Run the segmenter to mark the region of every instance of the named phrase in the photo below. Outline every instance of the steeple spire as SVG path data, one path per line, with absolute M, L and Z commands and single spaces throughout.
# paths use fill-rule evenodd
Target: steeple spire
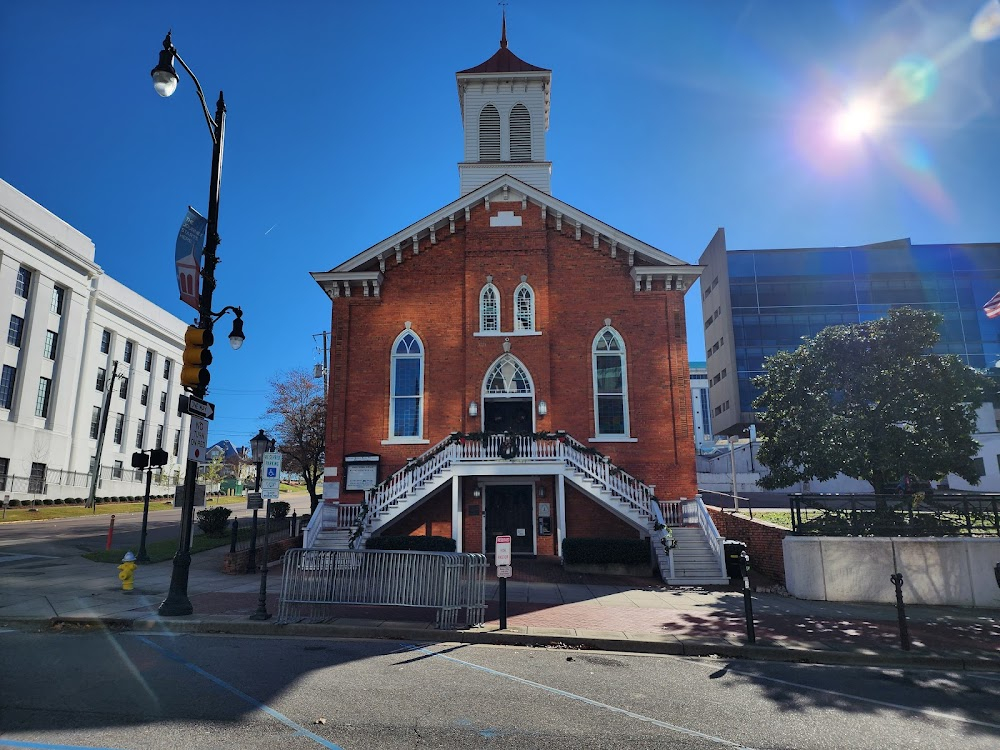
M 506 49 L 508 46 L 506 34 L 505 7 L 502 12 L 502 33 L 501 37 L 500 44 L 501 49 Z

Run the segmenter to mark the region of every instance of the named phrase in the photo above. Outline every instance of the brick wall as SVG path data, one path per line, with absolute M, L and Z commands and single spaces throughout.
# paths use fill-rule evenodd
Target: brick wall
M 718 530 L 724 537 L 745 542 L 752 567 L 767 576 L 784 584 L 785 576 L 782 541 L 791 531 L 764 521 L 753 520 L 723 512 L 720 508 L 709 506 L 708 510 Z
M 236 575 L 247 573 L 250 549 L 234 552 L 227 552 L 223 559 L 222 573 Z M 276 542 L 268 543 L 268 556 L 270 562 L 280 559 L 288 549 L 302 548 L 303 537 L 300 533 L 298 536 L 289 538 Z M 263 557 L 263 546 L 257 548 L 256 560 L 259 565 Z
M 567 485 L 566 490 L 566 532 L 568 538 L 621 538 L 632 539 L 639 538 L 639 531 L 575 489 Z

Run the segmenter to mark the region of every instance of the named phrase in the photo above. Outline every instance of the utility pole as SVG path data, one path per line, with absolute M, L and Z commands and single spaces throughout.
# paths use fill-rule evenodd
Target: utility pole
M 113 388 L 117 375 L 118 361 L 114 359 L 111 378 L 105 381 L 105 394 L 96 449 L 96 454 L 91 479 L 91 483 L 86 507 L 92 507 L 96 513 L 96 494 L 101 465 L 101 460 Z
M 322 375 L 324 383 L 324 401 L 327 401 L 327 394 L 329 386 L 328 339 L 327 337 L 330 335 L 331 331 L 325 331 L 313 335 L 314 340 L 317 336 L 322 336 L 323 355 L 322 362 Z

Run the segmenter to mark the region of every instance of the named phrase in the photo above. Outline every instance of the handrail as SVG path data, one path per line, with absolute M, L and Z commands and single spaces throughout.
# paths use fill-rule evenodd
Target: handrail
M 650 501 L 651 512 L 654 522 L 654 530 L 651 536 L 654 544 L 658 544 L 664 547 L 668 560 L 668 578 L 675 578 L 674 565 L 673 546 L 665 543 L 664 540 L 667 536 L 668 529 L 659 502 L 654 499 Z
M 307 549 L 313 547 L 318 536 L 323 527 L 325 514 L 327 513 L 327 505 L 321 502 L 317 507 L 315 512 L 312 514 L 303 534 L 303 547 Z
M 720 567 L 720 574 L 725 571 L 724 541 L 722 536 L 718 531 L 700 495 L 696 495 L 691 504 L 695 507 L 697 522 L 717 559 Z

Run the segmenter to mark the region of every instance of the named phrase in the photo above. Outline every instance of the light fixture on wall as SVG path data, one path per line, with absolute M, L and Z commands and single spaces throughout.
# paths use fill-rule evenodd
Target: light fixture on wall
M 544 486 L 540 485 L 539 485 L 536 493 L 538 498 L 544 498 L 546 495 L 546 491 Z
M 478 405 L 476 401 L 471 401 L 468 408 L 468 412 L 469 416 L 474 418 L 478 416 Z
M 538 413 L 541 417 L 547 415 L 547 403 L 543 400 L 538 402 Z
M 473 493 L 472 492 L 474 498 L 480 498 L 482 494 L 481 489 L 477 486 L 478 487 L 474 488 Z

